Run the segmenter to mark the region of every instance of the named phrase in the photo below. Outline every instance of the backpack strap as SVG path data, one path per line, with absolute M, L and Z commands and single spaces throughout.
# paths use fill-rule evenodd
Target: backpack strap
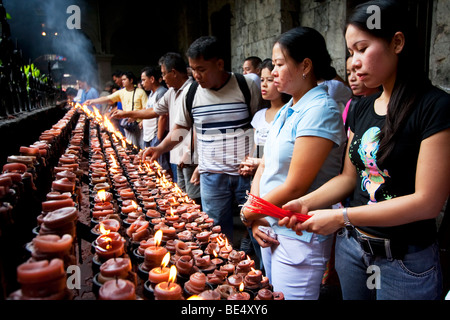
M 249 118 L 250 120 L 252 116 L 250 102 L 251 104 L 251 93 L 244 75 L 238 73 L 234 73 L 240 89 L 244 96 L 246 105 L 248 109 Z M 194 122 L 192 110 L 193 102 L 198 86 L 198 82 L 194 81 L 190 86 L 186 95 L 186 107 L 189 115 L 191 119 L 191 123 L 193 124 Z M 193 146 L 194 141 L 193 140 L 193 129 L 191 135 L 191 164 L 193 164 L 194 147 Z M 192 124 L 192 129 L 194 126 Z
M 193 120 L 192 107 L 193 102 L 198 86 L 198 82 L 194 81 L 190 86 L 188 90 L 188 92 L 186 96 L 186 105 L 189 116 L 190 114 L 191 121 L 193 124 Z
M 235 73 L 236 79 L 241 90 L 244 96 L 246 105 L 247 105 L 249 112 L 249 117 L 251 117 L 251 105 L 250 107 L 251 99 L 251 94 L 246 80 L 243 74 Z

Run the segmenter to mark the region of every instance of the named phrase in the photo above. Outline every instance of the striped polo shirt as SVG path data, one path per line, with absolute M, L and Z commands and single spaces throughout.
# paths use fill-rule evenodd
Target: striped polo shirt
M 209 172 L 224 173 L 232 175 L 238 175 L 239 164 L 251 152 L 253 145 L 253 130 L 250 124 L 251 119 L 261 101 L 260 91 L 256 84 L 250 79 L 245 78 L 252 96 L 250 110 L 245 103 L 245 98 L 237 82 L 235 75 L 231 74 L 229 80 L 218 90 L 207 89 L 198 86 L 192 105 L 192 114 L 197 138 L 196 142 L 200 172 Z M 192 126 L 191 116 L 187 112 L 186 101 L 184 97 L 182 107 L 175 122 L 181 126 L 188 127 Z

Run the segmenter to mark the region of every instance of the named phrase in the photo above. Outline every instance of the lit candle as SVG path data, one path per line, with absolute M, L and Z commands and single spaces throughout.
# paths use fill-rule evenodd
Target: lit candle
M 166 248 L 161 246 L 160 245 L 162 238 L 163 234 L 161 230 L 158 230 L 155 234 L 155 246 L 150 246 L 145 249 L 144 254 L 145 259 L 144 262 L 143 266 L 142 266 L 144 270 L 150 270 L 161 265 L 162 261 L 162 260 L 167 252 L 168 252 Z
M 156 267 L 151 270 L 150 270 L 148 278 L 151 284 L 157 284 L 163 282 L 167 282 L 169 279 L 170 274 L 170 270 L 167 266 L 170 260 L 170 254 L 171 253 L 167 252 L 164 257 L 163 259 L 160 267 Z
M 161 282 L 156 285 L 154 290 L 155 300 L 182 300 L 182 289 L 180 285 L 175 282 L 177 271 L 176 267 L 172 266 L 170 269 L 170 274 L 168 282 Z
M 239 287 L 239 292 L 234 293 L 228 296 L 227 300 L 250 300 L 250 295 L 248 292 L 244 292 L 243 289 L 244 289 L 244 285 L 242 282 L 241 285 Z

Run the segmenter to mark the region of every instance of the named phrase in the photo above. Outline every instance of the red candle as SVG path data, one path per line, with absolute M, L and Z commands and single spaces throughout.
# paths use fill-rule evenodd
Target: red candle
M 47 228 L 57 228 L 66 225 L 71 222 L 75 221 L 78 217 L 78 210 L 74 207 L 64 207 L 50 212 L 43 218 L 43 222 Z
M 3 172 L 16 172 L 23 173 L 27 171 L 27 167 L 25 164 L 21 163 L 8 163 L 3 166 Z
M 110 280 L 106 282 L 100 287 L 99 292 L 99 300 L 136 300 L 135 285 L 131 281 L 122 279 L 118 279 L 114 280 Z
M 52 182 L 52 189 L 53 191 L 68 192 L 72 192 L 73 194 L 75 187 L 75 183 L 71 181 L 67 178 L 61 178 L 63 179 L 56 180 Z
M 124 242 L 121 240 L 106 240 L 103 242 L 98 242 L 96 246 L 95 247 L 95 251 L 100 260 L 105 261 L 111 258 L 121 257 L 124 253 Z
M 36 250 L 40 252 L 47 253 L 62 252 L 69 251 L 72 245 L 73 239 L 71 235 L 66 234 L 61 237 L 57 235 L 51 234 L 46 235 L 39 235 L 35 237 L 32 241 L 33 245 Z
M 66 274 L 64 268 L 64 262 L 60 259 L 52 259 L 51 261 L 45 260 L 34 262 L 27 262 L 22 264 L 17 267 L 17 280 L 21 285 L 22 292 L 24 296 L 39 298 L 42 297 L 46 297 L 62 291 L 66 288 Z
M 66 199 L 56 200 L 50 200 L 43 202 L 42 203 L 42 211 L 47 212 L 54 211 L 61 208 L 70 207 L 74 207 L 74 203 L 72 199 L 70 198 L 64 198 Z
M 170 269 L 169 281 L 163 282 L 157 284 L 154 290 L 155 300 L 182 300 L 182 289 L 180 285 L 174 282 L 176 278 L 176 267 L 172 266 Z
M 156 267 L 150 270 L 148 280 L 153 284 L 155 284 L 163 282 L 167 282 L 169 279 L 170 274 L 170 270 L 167 266 L 170 260 L 170 252 L 166 253 L 163 259 L 160 267 Z
M 189 280 L 185 283 L 184 287 L 186 290 L 190 295 L 194 294 L 198 294 L 203 291 L 205 290 L 206 282 L 207 278 L 205 274 L 202 272 L 195 272 L 190 276 Z
M 123 279 L 127 277 L 128 273 L 132 270 L 132 266 L 131 261 L 129 258 L 124 258 L 118 257 L 120 258 L 113 258 L 109 259 L 100 266 L 100 270 L 101 274 L 105 277 L 116 278 L 121 278 Z

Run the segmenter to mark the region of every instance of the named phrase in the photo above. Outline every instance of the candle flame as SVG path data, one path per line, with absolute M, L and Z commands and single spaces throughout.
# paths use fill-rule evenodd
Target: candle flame
M 131 204 L 134 208 L 136 210 L 138 207 L 137 203 L 133 200 L 132 199 Z
M 174 283 L 176 279 L 177 275 L 177 270 L 175 265 L 173 265 L 170 267 L 169 276 L 168 282 L 170 283 Z
M 99 199 L 103 202 L 106 200 L 106 190 L 102 189 L 103 190 L 99 190 L 97 194 Z
M 216 259 L 218 256 L 218 255 L 216 251 L 214 250 L 213 249 L 213 254 L 215 257 Z
M 162 260 L 161 267 L 161 268 L 165 268 L 168 264 L 170 260 L 170 252 L 167 252 L 163 258 Z
M 103 223 L 101 221 L 99 224 L 99 230 L 101 234 L 106 236 L 106 234 L 107 236 L 110 232 L 111 231 L 105 228 Z
M 225 247 L 226 249 L 229 245 L 228 240 L 229 239 L 225 238 Z
M 241 293 L 244 289 L 244 282 L 241 282 L 240 286 L 239 284 L 239 290 Z
M 252 267 L 251 266 L 251 271 L 256 272 L 256 270 Z
M 158 246 L 160 245 L 162 240 L 163 232 L 160 228 L 155 234 L 154 238 L 155 240 L 155 245 Z
M 203 298 L 197 295 L 193 295 L 188 298 L 186 299 L 189 300 L 204 300 Z
M 170 209 L 170 216 L 174 216 L 173 208 L 171 206 Z

